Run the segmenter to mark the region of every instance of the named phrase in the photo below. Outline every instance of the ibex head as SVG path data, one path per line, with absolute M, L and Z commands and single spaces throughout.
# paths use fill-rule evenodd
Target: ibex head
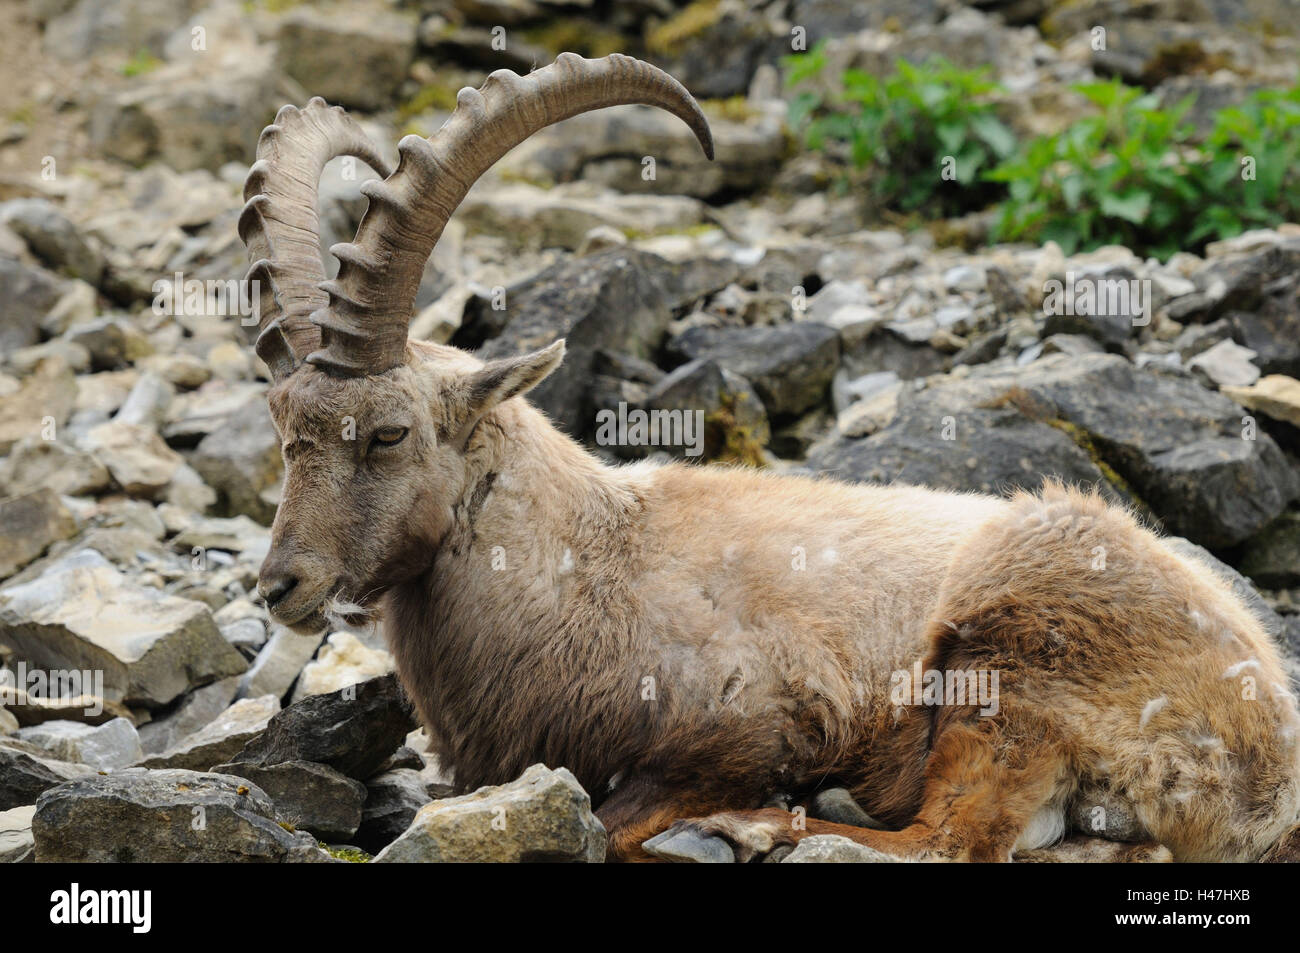
M 617 54 L 596 61 L 565 53 L 554 64 L 523 77 L 505 69 L 492 73 L 480 90 L 462 89 L 449 120 L 431 138 L 404 137 L 395 171 L 345 112 L 315 98 L 302 109 L 286 106 L 263 133 L 247 181 L 239 230 L 252 262 L 247 278 L 261 283 L 261 312 L 256 349 L 275 379 L 268 398 L 286 461 L 285 485 L 259 587 L 274 618 L 303 632 L 322 629 L 330 602 L 342 615 L 361 612 L 384 591 L 427 568 L 475 475 L 465 447 L 477 424 L 495 408 L 538 384 L 563 359 L 563 341 L 537 352 L 487 363 L 454 348 L 407 341 L 407 329 L 424 266 L 448 220 L 475 181 L 499 158 L 535 131 L 576 114 L 613 105 L 639 103 L 662 107 L 686 121 L 711 159 L 712 137 L 697 104 L 678 82 L 651 65 Z M 320 259 L 316 188 L 325 163 L 342 154 L 360 158 L 385 177 L 362 185 L 370 203 L 353 241 L 330 248 L 340 264 L 337 278 L 326 282 Z

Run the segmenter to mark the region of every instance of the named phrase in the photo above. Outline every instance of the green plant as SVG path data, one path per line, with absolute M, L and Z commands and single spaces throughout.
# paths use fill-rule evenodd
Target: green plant
M 856 169 L 866 170 L 869 187 L 880 206 L 900 210 L 958 214 L 983 207 L 1003 193 L 1001 186 L 992 186 L 981 174 L 1015 149 L 1015 137 L 997 117 L 988 96 L 999 89 L 984 70 L 964 70 L 941 58 L 917 64 L 899 60 L 891 74 L 882 77 L 854 68 L 842 72 L 837 91 L 830 94 L 806 88 L 797 93 L 790 104 L 790 125 L 802 133 L 807 146 L 840 158 Z M 805 53 L 783 58 L 789 87 L 807 87 L 823 73 L 827 64 L 824 43 Z
M 1211 133 L 1198 143 L 1193 126 L 1183 120 L 1194 99 L 1189 96 L 1171 108 L 1161 108 L 1156 95 L 1114 81 L 1075 86 L 1097 110 L 1060 133 L 1033 139 L 986 176 L 1007 185 L 1009 196 L 993 229 L 993 240 L 1056 240 L 1066 252 L 1122 243 L 1138 253 L 1165 257 L 1182 248 L 1199 248 L 1207 241 L 1231 237 L 1250 227 L 1277 224 L 1300 214 L 1300 89 L 1257 91 L 1241 107 L 1218 110 Z
M 1273 225 L 1283 221 L 1300 221 L 1300 82 L 1287 90 L 1258 90 L 1242 106 L 1218 111 L 1214 128 L 1205 145 L 1210 157 L 1204 170 L 1205 186 L 1204 201 L 1189 239 L 1194 242 L 1232 237 L 1248 228 Z
M 1160 109 L 1157 97 L 1115 80 L 1074 86 L 1098 109 L 1056 135 L 1037 137 L 987 175 L 989 179 L 1007 184 L 1008 196 L 992 234 L 995 240 L 1031 239 L 1056 241 L 1068 253 L 1105 244 L 1121 244 L 1140 251 L 1151 250 L 1168 255 L 1187 239 L 1184 217 L 1193 208 L 1200 191 L 1196 182 L 1199 158 L 1189 145 L 1193 128 L 1182 119 L 1193 100 L 1189 97 L 1170 110 Z
M 159 67 L 162 61 L 157 58 L 148 49 L 140 49 L 122 67 L 122 74 L 129 78 L 135 77 L 152 71 Z

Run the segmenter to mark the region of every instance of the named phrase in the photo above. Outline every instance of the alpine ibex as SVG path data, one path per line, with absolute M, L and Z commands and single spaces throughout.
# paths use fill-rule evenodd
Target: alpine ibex
M 258 351 L 275 379 L 268 397 L 288 470 L 259 587 L 275 619 L 300 631 L 320 631 L 331 612 L 356 622 L 380 614 L 402 679 L 441 757 L 462 790 L 513 779 L 533 762 L 568 766 L 591 794 L 617 859 L 672 855 L 721 850 L 748 859 L 827 831 L 908 858 L 1004 860 L 1060 840 L 1072 809 L 1094 797 L 1132 814 L 1147 850 L 1183 860 L 1291 859 L 1300 847 L 1300 719 L 1274 644 L 1225 582 L 1095 495 L 1054 485 L 1007 499 L 914 488 L 859 486 L 731 468 L 661 465 L 604 466 L 520 397 L 560 365 L 565 345 L 486 363 L 463 351 L 406 338 L 421 271 L 446 223 L 473 183 L 501 156 L 538 129 L 581 112 L 628 102 L 660 106 L 684 120 L 711 156 L 710 128 L 688 91 L 662 71 L 624 55 L 592 60 L 568 54 L 526 77 L 499 70 L 478 90 L 462 89 L 449 121 L 431 138 L 404 137 L 394 171 L 346 114 L 320 100 L 282 110 L 260 139 L 239 227 L 262 289 Z M 342 154 L 362 158 L 384 178 L 362 186 L 370 203 L 353 243 L 335 245 L 339 276 L 323 280 L 315 192 L 324 163 Z M 779 794 L 802 806 L 827 787 L 845 787 L 879 824 L 848 827 L 770 806 Z M 994 704 L 951 693 L 951 676 L 999 676 Z M 915 672 L 949 679 L 938 696 L 899 687 Z

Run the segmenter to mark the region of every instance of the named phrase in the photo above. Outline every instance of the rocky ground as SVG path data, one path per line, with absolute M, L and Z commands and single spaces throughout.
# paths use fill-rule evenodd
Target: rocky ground
M 989 64 L 1006 88 L 1005 118 L 1020 131 L 1058 130 L 1083 108 L 1065 85 L 1108 74 L 1219 106 L 1260 85 L 1292 81 L 1298 50 L 1295 3 L 1187 4 L 1170 1 L 775 0 L 771 2 L 433 0 L 316 5 L 280 0 L 28 0 L 4 30 L 0 124 L 0 658 L 0 860 L 601 860 L 605 837 L 586 796 L 562 766 L 535 766 L 514 783 L 455 798 L 396 684 L 381 632 L 303 637 L 272 626 L 255 588 L 283 468 L 264 398 L 268 378 L 234 309 L 184 282 L 238 279 L 245 267 L 236 228 L 243 179 L 259 132 L 280 105 L 318 94 L 349 107 L 392 153 L 401 134 L 436 130 L 457 89 L 496 68 L 541 66 L 562 49 L 643 54 L 673 71 L 703 100 L 719 144 L 709 165 L 677 119 L 635 107 L 584 115 L 543 133 L 510 155 L 471 192 L 428 265 L 412 334 L 500 355 L 568 337 L 567 364 L 533 396 L 565 429 L 611 460 L 684 451 L 600 441 L 597 413 L 615 408 L 703 410 L 705 460 L 996 492 L 1054 477 L 1097 485 L 1230 575 L 1292 657 L 1300 651 L 1300 225 L 1255 232 L 1159 263 L 1116 246 L 1067 257 L 1056 244 L 986 247 L 987 215 L 903 224 L 834 189 L 826 158 L 799 150 L 789 130 L 776 65 L 799 25 L 841 65 L 883 71 L 894 59 L 940 52 L 966 65 Z M 1147 311 L 1072 315 L 1050 302 L 1051 282 L 1137 282 Z M 320 185 L 323 242 L 349 240 L 363 210 L 359 175 L 336 161 Z M 786 861 L 870 859 L 844 843 L 813 838 Z M 58 696 L 39 674 L 96 672 Z M 1112 36 L 1108 51 L 1091 50 L 1087 32 L 1101 18 Z

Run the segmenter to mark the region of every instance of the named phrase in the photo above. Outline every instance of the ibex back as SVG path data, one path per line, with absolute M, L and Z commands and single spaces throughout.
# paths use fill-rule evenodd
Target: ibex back
M 442 759 L 462 789 L 511 780 L 533 761 L 569 767 L 592 796 L 618 859 L 680 856 L 729 850 L 745 860 L 827 831 L 912 859 L 1006 860 L 1060 841 L 1080 803 L 1128 814 L 1130 841 L 1102 855 L 1208 860 L 1290 859 L 1300 847 L 1300 716 L 1271 639 L 1224 582 L 1094 495 L 1057 486 L 1007 499 L 679 465 L 606 468 L 521 397 L 562 362 L 563 345 L 488 363 L 456 349 L 406 339 L 421 271 L 447 220 L 475 180 L 498 158 L 537 129 L 582 111 L 628 102 L 660 106 L 683 118 L 711 156 L 711 133 L 694 100 L 671 76 L 627 56 L 590 60 L 567 54 L 525 78 L 500 70 L 480 90 L 462 89 L 455 113 L 434 137 L 402 139 L 395 171 L 344 113 L 319 101 L 283 109 L 261 138 L 239 227 L 263 290 L 258 352 L 275 378 L 269 397 L 288 471 L 259 588 L 277 621 L 316 632 L 332 617 L 382 616 L 401 677 Z M 318 247 L 315 186 L 325 162 L 341 153 L 361 157 L 385 178 L 362 187 L 371 202 L 353 243 L 335 246 L 339 277 L 324 282 Z M 781 795 L 803 806 L 829 786 L 846 787 L 878 823 L 869 828 L 811 819 L 768 804 Z M 997 691 L 966 697 L 952 686 Z

